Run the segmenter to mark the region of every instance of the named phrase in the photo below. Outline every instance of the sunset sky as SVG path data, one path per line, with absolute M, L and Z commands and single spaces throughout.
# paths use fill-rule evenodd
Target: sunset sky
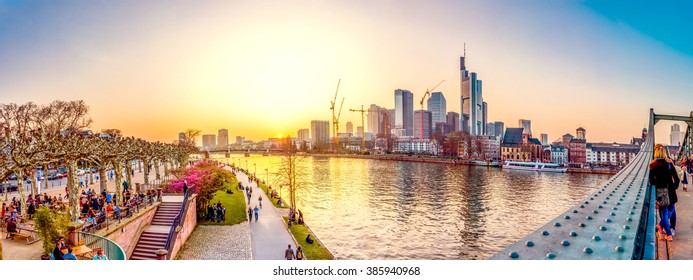
M 71 100 L 84 99 L 90 106 L 94 130 L 119 127 L 127 135 L 168 142 L 177 139 L 177 133 L 189 128 L 200 129 L 205 135 L 226 127 L 233 140 L 238 134 L 252 140 L 295 134 L 299 128 L 309 128 L 311 119 L 331 120 L 330 105 L 338 80 L 342 79 L 339 96 L 346 97 L 340 127 L 344 130 L 348 120 L 360 126 L 360 115 L 347 109 L 376 104 L 394 109 L 394 89 L 401 88 L 413 91 L 416 109 L 425 90 L 446 79 L 438 89 L 444 93 L 449 111 L 460 112 L 459 58 L 466 42 L 467 66 L 483 80 L 485 102 L 489 102 L 489 121 L 504 121 L 508 127 L 518 127 L 517 119 L 531 119 L 533 134 L 548 133 L 550 141 L 584 126 L 589 142 L 627 142 L 646 125 L 648 109 L 654 107 L 655 112 L 688 115 L 693 109 L 693 6 L 690 1 L 607 1 L 382 1 L 0 1 L 0 103 L 49 102 L 55 99 Z M 658 142 L 668 142 L 669 125 L 658 125 Z

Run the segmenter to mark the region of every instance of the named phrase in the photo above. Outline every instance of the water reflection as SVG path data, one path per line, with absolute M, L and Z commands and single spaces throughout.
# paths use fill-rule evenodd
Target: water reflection
M 299 190 L 299 205 L 307 222 L 338 259 L 486 259 L 541 226 L 579 201 L 608 179 L 609 175 L 581 174 L 554 174 L 504 170 L 493 168 L 422 163 L 336 158 L 310 157 L 304 161 L 306 185 Z M 281 159 L 275 157 L 246 157 L 250 165 L 257 163 L 257 170 L 276 170 Z

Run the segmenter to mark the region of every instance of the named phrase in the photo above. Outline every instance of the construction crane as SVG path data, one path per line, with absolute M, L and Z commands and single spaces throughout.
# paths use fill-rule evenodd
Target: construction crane
M 334 146 L 338 146 L 337 128 L 338 119 L 335 113 L 335 107 L 338 94 L 339 87 L 341 83 L 341 79 L 339 79 L 336 91 L 333 100 L 331 101 L 331 105 L 330 109 L 332 113 L 332 134 L 336 141 L 336 145 Z M 340 109 L 340 114 L 341 112 L 341 107 Z M 343 104 L 343 99 L 342 102 Z
M 429 90 L 427 89 L 420 102 L 421 108 L 421 134 L 422 132 L 421 138 L 424 139 L 425 139 L 425 134 L 424 127 L 425 129 L 424 122 L 425 122 L 424 119 L 425 117 L 423 105 L 425 100 L 426 96 L 430 96 L 430 92 L 434 90 L 441 84 L 446 80 L 443 80 L 440 82 L 435 86 Z
M 345 98 L 343 98 L 340 104 L 339 112 L 338 113 L 334 121 L 336 131 L 335 135 L 336 143 L 336 148 L 338 152 L 339 150 L 339 139 L 338 135 L 339 131 L 339 120 L 341 115 L 343 104 Z
M 350 111 L 355 112 L 361 112 L 362 134 L 361 136 L 362 138 L 361 152 L 365 151 L 365 132 L 364 117 L 364 113 L 366 112 L 370 112 L 370 110 L 364 110 L 363 105 L 361 105 L 361 109 L 350 109 Z

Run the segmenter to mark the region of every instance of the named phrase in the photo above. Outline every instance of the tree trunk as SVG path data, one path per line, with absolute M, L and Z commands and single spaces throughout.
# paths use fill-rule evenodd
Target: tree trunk
M 132 171 L 133 173 L 132 162 L 130 161 L 128 161 L 125 166 L 126 172 L 126 181 L 128 184 L 130 190 L 132 190 L 132 188 L 134 185 L 132 179 Z
M 161 179 L 159 168 L 159 160 L 157 159 L 156 158 L 153 162 L 153 166 L 155 170 L 156 181 Z
M 38 174 L 37 172 L 32 170 L 32 171 L 30 174 L 31 184 L 32 194 L 38 194 Z
M 77 161 L 72 160 L 67 163 L 68 176 L 69 198 L 69 213 L 71 221 L 75 221 L 79 218 L 80 212 L 80 206 L 79 201 L 80 195 L 77 174 Z
M 48 189 L 48 176 L 47 169 L 44 173 L 43 179 L 44 187 L 44 191 L 47 191 Z
M 118 160 L 116 160 L 113 165 L 114 165 L 115 180 L 116 188 L 116 195 L 119 200 L 123 197 L 122 194 L 122 187 L 121 189 L 122 181 L 122 174 L 123 170 L 122 165 L 122 161 Z
M 89 185 L 90 185 L 94 184 L 93 175 L 92 169 L 90 166 L 89 171 Z
M 143 160 L 141 166 L 140 164 L 140 168 L 142 168 L 142 165 L 148 165 L 144 167 L 144 184 L 149 184 L 149 167 L 148 169 L 149 160 Z
M 27 210 L 26 200 L 24 192 L 24 174 L 23 170 L 18 170 L 20 171 L 16 172 L 18 183 L 18 189 L 19 197 L 21 205 L 20 214 L 23 216 L 27 215 L 26 214 L 26 208 Z
M 106 168 L 107 164 L 98 168 L 100 185 L 100 193 L 107 191 L 107 185 Z
M 141 174 L 143 170 L 142 169 L 143 165 L 144 165 L 143 161 L 139 161 L 139 160 L 137 161 L 138 165 L 139 171 Z

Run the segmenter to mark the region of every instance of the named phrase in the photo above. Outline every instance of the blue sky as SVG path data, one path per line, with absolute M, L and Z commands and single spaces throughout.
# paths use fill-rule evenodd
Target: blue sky
M 466 42 L 468 67 L 484 81 L 484 98 L 489 104 L 489 121 L 504 121 L 509 128 L 517 126 L 517 119 L 531 119 L 534 134 L 548 133 L 551 141 L 582 126 L 587 129 L 588 141 L 626 142 L 647 123 L 647 111 L 653 106 L 657 112 L 687 115 L 693 108 L 693 57 L 693 4 L 683 1 L 544 1 L 107 1 L 0 1 L 0 103 L 48 102 L 54 99 L 84 99 L 91 107 L 94 129 L 121 128 L 125 134 L 170 142 L 184 129 L 197 128 L 209 134 L 226 127 L 232 136 L 241 135 L 256 140 L 283 135 L 295 135 L 297 129 L 309 127 L 311 119 L 330 119 L 329 105 L 338 79 L 342 79 L 340 93 L 346 97 L 341 128 L 349 121 L 360 125 L 360 115 L 347 110 L 374 103 L 392 109 L 395 88 L 411 89 L 417 104 L 425 89 L 446 80 L 439 88 L 447 98 L 448 110 L 459 112 L 459 60 Z M 665 133 L 669 127 L 658 127 L 658 132 Z

